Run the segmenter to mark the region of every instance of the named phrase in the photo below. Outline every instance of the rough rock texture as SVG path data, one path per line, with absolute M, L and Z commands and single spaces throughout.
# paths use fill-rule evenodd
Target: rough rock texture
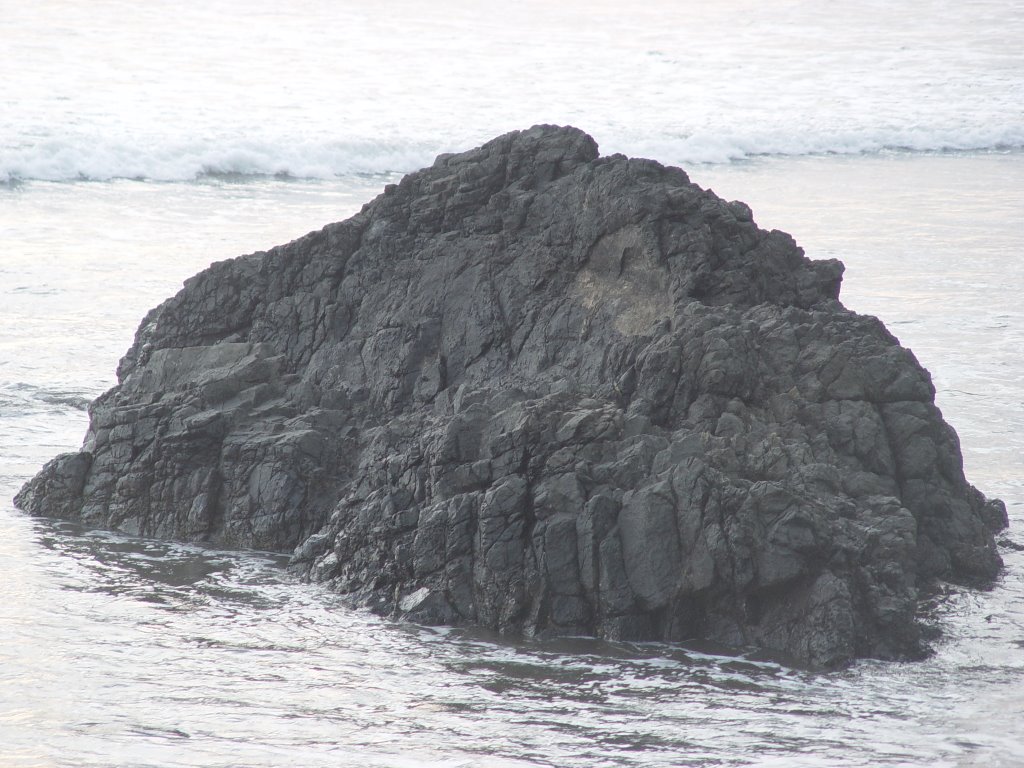
M 214 264 L 147 316 L 118 371 L 120 384 L 94 402 L 84 450 L 56 458 L 21 491 L 16 502 L 26 510 L 147 535 L 295 552 L 294 567 L 383 614 L 530 634 L 586 634 L 639 641 L 702 638 L 781 651 L 814 664 L 837 665 L 857 656 L 912 657 L 922 652 L 915 616 L 919 591 L 938 579 L 984 583 L 1001 565 L 990 531 L 1005 525 L 1005 509 L 965 482 L 956 434 L 940 417 L 929 376 L 877 319 L 848 312 L 837 300 L 843 267 L 838 261 L 809 261 L 787 233 L 758 230 L 748 208 L 697 188 L 680 169 L 622 156 L 599 157 L 595 141 L 577 129 L 543 126 L 506 135 L 403 178 L 352 218 L 273 250 Z

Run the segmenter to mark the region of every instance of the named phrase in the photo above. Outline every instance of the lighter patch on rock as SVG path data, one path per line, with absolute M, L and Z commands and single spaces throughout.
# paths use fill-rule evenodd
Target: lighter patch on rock
M 640 228 L 633 224 L 600 238 L 591 249 L 586 265 L 577 273 L 570 294 L 593 315 L 604 311 L 613 317 L 613 325 L 623 336 L 637 336 L 649 332 L 652 325 L 669 316 L 672 304 L 668 286 L 669 276 L 666 269 L 660 265 L 649 247 L 645 246 Z

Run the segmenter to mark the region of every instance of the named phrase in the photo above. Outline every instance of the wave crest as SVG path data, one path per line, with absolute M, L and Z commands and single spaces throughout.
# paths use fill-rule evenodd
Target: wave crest
M 412 169 L 430 163 L 439 151 L 439 147 L 413 143 L 363 142 L 257 141 L 238 139 L 219 143 L 210 142 L 166 143 L 91 142 L 83 140 L 52 140 L 28 146 L 0 149 L 0 180 L 9 184 L 21 181 L 105 181 L 124 178 L 157 181 L 188 181 L 208 177 L 256 176 L 325 179 L 356 173 L 385 173 Z
M 82 138 L 57 139 L 0 148 L 0 183 L 13 184 L 23 181 L 105 181 L 122 178 L 169 182 L 197 180 L 206 177 L 275 177 L 313 179 L 331 179 L 352 174 L 402 173 L 429 165 L 439 152 L 464 150 L 491 137 L 490 133 L 453 144 L 440 140 L 372 141 L 251 140 L 243 137 L 218 141 L 117 141 Z M 721 131 L 704 130 L 687 135 L 630 135 L 595 132 L 603 153 L 620 152 L 635 156 L 650 157 L 669 164 L 717 164 L 762 157 L 893 152 L 996 151 L 1024 149 L 1024 127 L 946 130 L 911 127 L 887 129 L 797 133 L 777 130 Z

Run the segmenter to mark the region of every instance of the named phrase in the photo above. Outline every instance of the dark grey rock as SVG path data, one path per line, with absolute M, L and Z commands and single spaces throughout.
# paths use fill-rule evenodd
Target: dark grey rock
M 482 625 L 505 633 L 578 634 L 637 640 L 705 639 L 776 650 L 817 665 L 839 665 L 857 656 L 914 657 L 923 652 L 915 617 L 919 593 L 939 579 L 983 584 L 1002 566 L 991 533 L 1006 524 L 1005 508 L 965 482 L 957 438 L 935 406 L 931 378 L 877 319 L 850 313 L 838 301 L 842 264 L 809 261 L 786 233 L 759 230 L 745 204 L 726 202 L 692 184 L 682 170 L 622 156 L 600 158 L 594 140 L 576 129 L 543 126 L 509 134 L 403 178 L 352 218 L 267 252 L 214 264 L 147 316 L 118 371 L 120 384 L 94 402 L 83 452 L 56 458 L 17 496 L 22 509 L 137 533 L 293 552 L 294 568 L 382 614 L 427 622 Z

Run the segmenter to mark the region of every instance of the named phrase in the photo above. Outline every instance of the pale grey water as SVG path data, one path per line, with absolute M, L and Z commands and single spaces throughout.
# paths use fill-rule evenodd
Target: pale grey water
M 18 487 L 54 454 L 79 446 L 87 419 L 82 405 L 105 389 L 143 314 L 206 264 L 288 240 L 352 213 L 398 173 L 509 130 L 540 122 L 574 123 L 594 134 L 603 148 L 684 164 L 700 184 L 751 204 L 760 225 L 790 230 L 812 257 L 838 257 L 848 264 L 843 296 L 850 308 L 879 315 L 933 373 L 942 410 L 961 435 L 968 478 L 1009 505 L 1012 541 L 1024 542 L 1024 317 L 1020 297 L 1024 282 L 1024 0 L 872 0 L 843 4 L 778 0 L 652 2 L 628 10 L 613 0 L 511 3 L 299 0 L 286 4 L 260 0 L 39 0 L 0 7 L 0 768 L 65 766 L 581 766 L 1024 766 L 1024 552 L 1006 548 L 1006 574 L 991 592 L 957 592 L 940 608 L 945 635 L 932 658 L 919 664 L 860 663 L 841 673 L 814 675 L 765 662 L 655 646 L 499 643 L 472 634 L 402 627 L 344 609 L 330 593 L 291 582 L 276 555 L 216 552 L 128 538 L 25 517 L 9 504 Z
M 136 539 L 25 517 L 6 501 L 46 458 L 79 444 L 87 420 L 81 404 L 112 383 L 112 372 L 141 315 L 205 262 L 281 241 L 352 212 L 387 179 L 362 177 L 332 182 L 34 184 L 0 191 L 5 240 L 0 291 L 0 552 L 0 766 L 389 766 L 1014 765 L 1024 763 L 1024 553 L 1006 549 L 1007 573 L 992 592 L 957 592 L 941 610 L 946 633 L 933 658 L 918 664 L 863 662 L 846 671 L 819 676 L 771 663 L 660 646 L 616 646 L 590 642 L 498 643 L 475 635 L 394 625 L 345 608 L 321 589 L 291 582 L 275 555 L 218 552 Z M 944 412 L 961 434 L 969 477 L 987 492 L 1006 499 L 1017 531 L 1024 522 L 1022 308 L 1024 235 L 1013 213 L 1024 209 L 1024 154 L 811 158 L 695 168 L 691 176 L 727 197 L 749 200 L 760 225 L 790 229 L 813 257 L 837 256 L 848 264 L 843 298 L 853 309 L 878 313 L 933 372 Z
M 0 17 L 0 46 L 4 53 L 0 81 L 0 179 L 144 178 L 185 181 L 204 171 L 275 174 L 330 179 L 347 172 L 410 170 L 430 162 L 436 153 L 470 148 L 500 133 L 538 123 L 575 124 L 594 134 L 605 149 L 677 163 L 718 162 L 755 156 L 874 152 L 884 148 L 935 150 L 1024 146 L 1024 0 L 859 0 L 853 4 L 799 0 L 733 0 L 727 5 L 694 0 L 656 0 L 627 6 L 617 0 L 522 0 L 504 3 L 467 0 L 348 2 L 336 0 L 90 0 L 4 0 Z

